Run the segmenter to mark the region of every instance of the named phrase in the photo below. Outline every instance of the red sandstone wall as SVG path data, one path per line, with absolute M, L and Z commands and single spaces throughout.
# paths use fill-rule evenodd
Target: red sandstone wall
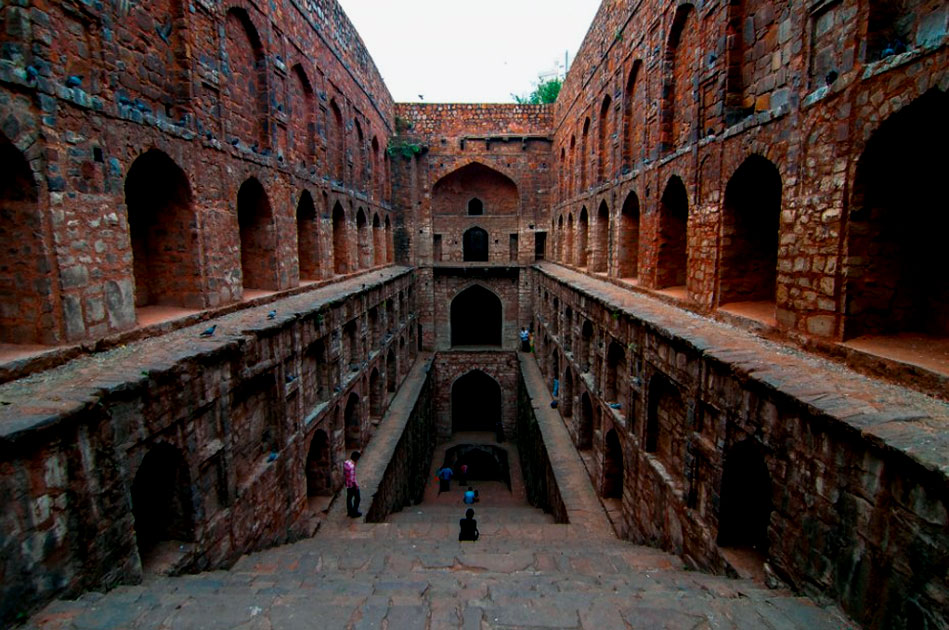
M 888 118 L 929 92 L 949 89 L 946 9 L 921 0 L 906 6 L 898 17 L 853 1 L 821 3 L 806 7 L 751 0 L 742 3 L 697 5 L 620 2 L 603 3 L 575 60 L 555 107 L 551 229 L 557 260 L 615 277 L 637 277 L 637 286 L 651 290 L 680 285 L 681 304 L 704 312 L 744 299 L 773 301 L 777 327 L 796 333 L 838 339 L 873 330 L 910 329 L 910 323 L 877 324 L 867 302 L 882 303 L 889 294 L 863 299 L 864 293 L 881 291 L 863 280 L 872 273 L 865 270 L 866 252 L 856 251 L 862 231 L 891 232 L 884 222 L 853 225 L 847 211 L 861 206 L 856 167 L 871 135 Z M 772 175 L 780 179 L 780 200 L 752 211 L 768 216 L 764 226 L 748 226 L 736 218 L 736 196 L 765 197 L 755 186 Z M 661 200 L 674 177 L 685 185 L 687 228 L 683 235 Z M 581 260 L 579 215 L 586 207 L 588 231 L 596 229 L 595 213 L 605 202 L 609 218 L 600 238 L 587 238 L 588 260 Z M 920 267 L 936 264 L 935 258 L 901 253 L 886 264 Z M 743 180 L 735 175 L 748 156 L 761 156 L 768 167 Z M 633 198 L 639 203 L 635 222 L 623 219 L 622 205 Z M 897 152 L 912 156 L 926 147 L 908 140 Z M 940 197 L 930 181 L 917 195 L 934 201 Z M 922 105 L 907 116 L 940 120 Z M 631 271 L 629 249 L 637 252 L 638 270 Z M 730 203 L 725 192 L 734 175 L 736 185 Z M 763 240 L 769 245 L 757 249 L 748 243 Z M 943 138 L 941 122 L 930 133 Z M 574 234 L 566 234 L 572 217 Z
M 339 239 L 347 272 L 391 261 L 395 219 L 389 201 L 387 144 L 392 122 L 392 101 L 361 41 L 335 1 L 315 3 L 236 3 L 226 6 L 197 1 L 186 11 L 176 2 L 79 4 L 62 2 L 0 8 L 0 20 L 5 26 L 5 55 L 0 61 L 0 112 L 5 123 L 0 144 L 29 165 L 26 177 L 38 193 L 25 204 L 14 192 L 3 193 L 2 204 L 19 206 L 10 224 L 35 223 L 29 247 L 40 255 L 31 280 L 13 274 L 4 257 L 0 282 L 12 288 L 0 311 L 15 313 L 4 328 L 3 341 L 57 343 L 98 337 L 136 325 L 135 305 L 149 302 L 199 309 L 240 301 L 246 288 L 276 290 L 297 286 L 301 276 L 299 261 L 305 259 L 304 279 L 317 280 L 333 277 L 332 209 L 338 201 L 345 212 Z M 145 169 L 140 198 L 155 198 L 170 189 L 179 200 L 173 222 L 168 207 L 154 211 L 163 221 L 163 230 L 153 230 L 140 207 L 128 205 L 128 176 L 135 160 L 151 149 L 159 151 L 172 163 L 166 170 Z M 263 190 L 262 210 L 254 210 L 254 242 L 240 240 L 238 190 L 249 180 Z M 37 292 L 43 295 L 37 326 L 22 326 L 26 314 L 12 308 Z M 361 208 L 372 233 L 360 256 L 356 222 Z M 162 290 L 145 300 L 146 284 Z M 334 106 L 342 113 L 339 126 L 331 115 Z M 153 264 L 141 264 L 146 257 L 165 257 Z M 136 242 L 136 229 L 152 240 Z M 336 162 L 346 166 L 340 173 L 330 167 Z M 300 204 L 307 195 L 314 204 Z

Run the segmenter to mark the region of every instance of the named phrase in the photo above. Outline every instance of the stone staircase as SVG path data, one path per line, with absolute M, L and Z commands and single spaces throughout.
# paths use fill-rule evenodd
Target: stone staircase
M 582 525 L 560 525 L 549 522 L 549 516 L 530 507 L 476 507 L 482 538 L 476 543 L 457 543 L 458 506 L 423 506 L 394 515 L 390 522 L 373 524 L 349 520 L 335 509 L 317 537 L 243 557 L 232 569 L 174 578 L 151 577 L 142 585 L 119 587 L 104 595 L 88 593 L 76 601 L 56 601 L 30 621 L 27 627 L 47 629 L 243 629 L 380 628 L 393 630 L 450 628 L 481 629 L 547 628 L 790 629 L 826 630 L 855 627 L 834 608 L 822 609 L 809 600 L 747 580 L 736 580 L 684 570 L 678 557 L 591 533 Z

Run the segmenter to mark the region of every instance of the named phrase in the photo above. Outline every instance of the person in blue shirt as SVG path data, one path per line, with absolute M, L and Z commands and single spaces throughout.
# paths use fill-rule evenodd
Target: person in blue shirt
M 453 473 L 452 469 L 448 466 L 445 466 L 439 470 L 438 477 L 440 482 L 439 493 L 450 491 L 450 483 Z
M 472 487 L 468 487 L 467 491 L 464 494 L 463 500 L 465 504 L 472 504 L 476 502 L 476 494 Z

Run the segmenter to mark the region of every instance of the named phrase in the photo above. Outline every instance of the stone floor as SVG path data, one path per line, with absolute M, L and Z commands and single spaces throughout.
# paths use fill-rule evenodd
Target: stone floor
M 74 601 L 55 601 L 30 620 L 26 627 L 46 630 L 179 629 L 286 630 L 320 628 L 381 628 L 391 630 L 462 628 L 469 630 L 533 628 L 806 629 L 811 630 L 856 628 L 839 612 L 783 590 L 770 590 L 755 581 L 730 579 L 685 570 L 681 561 L 671 554 L 618 541 L 598 503 L 579 456 L 564 445 L 565 427 L 547 426 L 545 439 L 573 524 L 554 524 L 551 516 L 525 504 L 515 444 L 505 443 L 512 461 L 512 485 L 495 481 L 470 481 L 481 492 L 481 501 L 474 507 L 482 538 L 475 543 L 457 543 L 458 521 L 464 512 L 459 484 L 439 495 L 433 472 L 448 445 L 492 439 L 492 434 L 464 434 L 438 448 L 424 501 L 377 524 L 346 518 L 342 500 L 334 502 L 316 537 L 244 557 L 232 569 L 174 578 L 153 576 L 140 585 L 118 587 L 107 594 L 89 593 Z M 364 454 L 369 464 L 377 455 L 371 441 Z M 369 477 L 382 467 L 372 466 L 362 471 Z

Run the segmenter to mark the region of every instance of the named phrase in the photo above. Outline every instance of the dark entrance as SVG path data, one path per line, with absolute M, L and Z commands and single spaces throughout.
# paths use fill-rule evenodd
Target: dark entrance
M 332 494 L 332 462 L 328 436 L 324 431 L 318 429 L 312 440 L 306 463 L 307 496 L 324 496 Z
M 451 303 L 451 346 L 466 345 L 481 345 L 500 346 L 502 331 L 502 308 L 500 299 L 492 292 L 478 285 L 474 285 L 458 294 Z
M 767 529 L 772 508 L 770 476 L 759 446 L 755 441 L 749 439 L 735 445 L 726 453 L 721 488 L 721 502 L 717 544 L 726 547 L 751 548 L 762 554 L 767 554 L 768 542 Z
M 359 396 L 352 392 L 349 397 L 346 405 L 344 417 L 345 435 L 345 447 L 347 451 L 361 448 L 362 444 L 362 422 Z
M 162 541 L 193 541 L 194 531 L 190 476 L 184 459 L 176 448 L 167 444 L 159 444 L 146 454 L 133 481 L 131 497 L 138 548 L 143 564 L 147 563 L 147 557 Z
M 446 450 L 443 466 L 448 466 L 457 471 L 463 463 L 468 466 L 467 477 L 468 481 L 497 481 L 505 483 L 510 491 L 511 486 L 510 473 L 507 450 L 492 445 L 480 444 L 460 444 Z
M 623 457 L 622 448 L 615 430 L 611 429 L 606 436 L 606 446 L 603 467 L 603 477 L 602 496 L 606 498 L 621 498 L 623 490 Z
M 479 370 L 474 370 L 462 376 L 455 381 L 452 387 L 451 397 L 452 401 L 452 432 L 469 431 L 484 431 L 493 432 L 501 416 L 501 389 L 499 384 L 491 377 Z
M 477 227 L 472 227 L 463 234 L 463 261 L 488 261 L 488 234 L 484 229 Z

